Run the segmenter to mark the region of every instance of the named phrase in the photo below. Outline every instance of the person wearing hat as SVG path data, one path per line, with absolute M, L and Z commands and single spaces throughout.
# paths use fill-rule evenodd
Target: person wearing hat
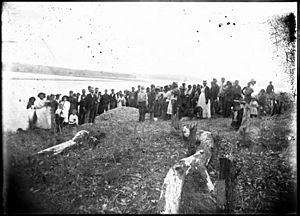
M 198 97 L 197 107 L 201 107 L 202 109 L 202 118 L 211 118 L 210 99 L 210 90 L 208 86 L 207 87 L 207 82 L 205 79 L 203 82 L 203 88 L 199 91 L 201 91 L 199 98 Z
M 62 97 L 61 106 L 60 117 L 61 127 L 62 127 L 68 124 L 69 120 L 69 111 L 71 107 L 71 105 L 69 101 L 69 97 L 65 95 Z
M 139 122 L 144 122 L 145 120 L 146 107 L 148 106 L 148 99 L 146 91 L 145 93 L 145 88 L 146 87 L 142 86 L 138 94 L 137 100 L 139 112 Z
M 41 92 L 38 95 L 38 97 L 35 102 L 34 105 L 34 106 L 36 110 L 36 116 L 37 118 L 35 126 L 38 128 L 46 129 L 50 129 L 51 127 L 51 117 L 50 108 L 46 107 L 48 106 L 48 104 L 46 100 L 46 94 Z

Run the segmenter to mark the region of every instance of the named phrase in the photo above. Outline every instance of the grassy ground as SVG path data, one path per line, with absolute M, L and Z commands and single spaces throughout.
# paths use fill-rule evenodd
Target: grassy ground
M 10 202 L 20 203 L 13 207 L 16 212 L 80 213 L 154 213 L 158 201 L 163 180 L 170 167 L 178 160 L 185 157 L 187 150 L 182 137 L 172 129 L 170 121 L 163 121 L 151 122 L 147 119 L 143 124 L 136 121 L 122 121 L 106 120 L 93 125 L 86 124 L 74 129 L 66 129 L 63 135 L 59 135 L 52 132 L 38 129 L 4 134 L 6 165 L 4 171 L 8 171 L 10 178 L 5 179 L 11 194 L 15 194 L 15 199 L 8 197 Z M 290 111 L 280 116 L 253 120 L 253 124 L 260 128 L 261 134 L 256 142 L 249 141 L 247 145 L 237 147 L 240 140 L 239 134 L 230 128 L 231 119 L 220 118 L 205 120 L 199 120 L 199 129 L 207 130 L 212 132 L 217 147 L 209 164 L 208 169 L 213 182 L 217 179 L 219 168 L 218 157 L 229 156 L 233 160 L 239 173 L 235 181 L 236 186 L 234 196 L 233 211 L 237 213 L 245 213 L 256 212 L 265 213 L 278 211 L 277 207 L 282 206 L 281 210 L 285 212 L 294 210 L 294 199 L 296 188 L 296 174 L 291 165 L 291 153 L 288 146 L 295 143 L 294 139 L 289 140 L 291 118 Z M 45 155 L 35 155 L 38 151 L 71 139 L 77 131 L 83 129 L 90 131 L 92 135 L 98 138 L 99 142 L 91 144 L 90 143 L 70 149 L 57 156 Z M 186 121 L 181 124 L 187 124 L 194 121 Z M 12 211 L 9 207 L 6 211 Z

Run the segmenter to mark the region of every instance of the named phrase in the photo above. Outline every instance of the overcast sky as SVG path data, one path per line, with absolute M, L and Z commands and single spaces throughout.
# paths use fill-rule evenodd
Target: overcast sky
M 266 21 L 273 16 L 296 12 L 297 7 L 296 2 L 290 3 L 201 3 L 194 2 L 118 3 L 71 2 L 61 3 L 44 2 L 40 3 L 10 3 L 5 4 L 2 16 L 3 53 L 2 58 L 4 62 L 17 62 L 78 68 L 125 73 L 145 74 L 170 74 L 170 78 L 176 74 L 192 74 L 211 80 L 213 76 L 219 79 L 222 75 L 228 79 L 249 79 L 253 77 L 259 79 L 270 80 L 280 79 L 274 75 L 281 72 L 276 59 L 272 59 L 274 50 Z

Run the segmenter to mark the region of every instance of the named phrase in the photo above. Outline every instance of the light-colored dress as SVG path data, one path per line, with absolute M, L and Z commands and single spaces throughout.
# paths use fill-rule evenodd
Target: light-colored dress
M 120 95 L 117 99 L 117 107 L 120 107 L 125 106 L 126 102 L 126 100 L 124 96 L 121 97 Z
M 170 97 L 167 110 L 167 114 L 172 115 L 173 113 L 173 105 L 174 103 L 177 99 L 177 97 L 172 93 Z
M 257 111 L 258 105 L 257 101 L 251 101 L 250 104 L 250 115 L 258 115 L 258 109 Z
M 36 113 L 37 117 L 36 126 L 38 128 L 47 129 L 51 129 L 51 107 L 46 105 L 46 102 L 48 102 L 44 99 L 42 100 L 38 98 L 37 99 L 35 102 L 34 106 L 36 109 Z
M 64 118 L 63 122 L 66 123 L 70 122 L 69 121 L 69 117 L 68 119 L 69 116 L 69 112 L 70 108 L 71 105 L 69 101 L 63 101 L 61 102 L 62 104 L 62 108 L 61 112 L 60 117 Z
M 210 105 L 210 99 L 208 99 L 208 103 L 206 104 L 205 92 L 205 88 L 203 88 L 201 89 L 201 93 L 200 95 L 197 103 L 197 107 L 201 107 L 202 109 L 202 117 L 205 118 L 211 118 Z

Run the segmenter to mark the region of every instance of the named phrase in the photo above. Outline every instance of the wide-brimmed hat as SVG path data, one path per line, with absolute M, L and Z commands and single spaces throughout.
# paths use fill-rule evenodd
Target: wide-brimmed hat
M 249 81 L 252 83 L 252 82 L 256 82 L 253 78 Z
M 40 94 L 39 92 L 37 96 L 40 97 L 42 94 L 45 98 L 46 96 L 46 94 L 42 92 L 40 92 Z
M 65 97 L 68 101 L 69 99 L 70 98 L 66 95 L 65 94 L 62 98 L 63 101 Z

